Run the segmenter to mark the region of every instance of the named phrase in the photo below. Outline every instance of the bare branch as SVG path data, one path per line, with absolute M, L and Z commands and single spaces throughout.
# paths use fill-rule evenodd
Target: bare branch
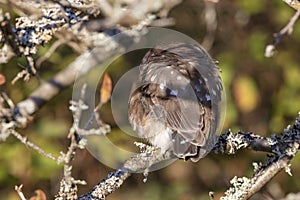
M 272 145 L 277 142 L 272 140 L 274 139 L 266 138 L 254 133 L 247 133 L 241 132 L 233 133 L 230 131 L 226 131 L 225 133 L 220 136 L 218 142 L 213 149 L 215 153 L 221 152 L 222 153 L 235 154 L 237 150 L 241 149 L 242 148 L 248 148 L 252 149 L 256 151 L 260 151 L 272 153 Z
M 298 10 L 300 6 L 300 2 L 296 0 L 283 0 L 284 2 L 288 4 L 288 5 L 296 10 Z
M 75 180 L 72 176 L 72 167 L 71 163 L 74 158 L 76 153 L 76 149 L 81 148 L 82 150 L 85 146 L 84 140 L 78 140 L 77 129 L 78 126 L 79 128 L 79 123 L 82 112 L 88 108 L 84 103 L 83 99 L 85 95 L 86 85 L 83 85 L 81 92 L 80 99 L 76 102 L 72 102 L 72 106 L 71 104 L 70 109 L 72 111 L 74 120 L 73 124 L 71 128 L 68 136 L 70 139 L 70 144 L 66 153 L 61 153 L 61 155 L 59 159 L 60 160 L 64 163 L 64 174 L 63 178 L 60 182 L 60 188 L 58 193 L 55 198 L 56 200 L 71 199 L 76 199 L 77 197 L 77 184 L 86 184 L 86 182 L 81 180 Z
M 57 48 L 67 42 L 66 40 L 60 39 L 56 41 L 55 41 L 49 49 L 46 54 L 39 58 L 36 62 L 37 69 L 38 68 L 39 68 L 43 62 L 49 58 L 55 51 Z
M 18 111 L 15 116 L 17 126 L 25 127 L 27 123 L 31 115 L 32 115 L 47 102 L 55 96 L 63 89 L 68 86 L 72 85 L 77 78 L 83 76 L 88 73 L 91 69 L 95 67 L 100 63 L 113 56 L 125 50 L 119 47 L 111 47 L 114 49 L 103 52 L 100 48 L 91 52 L 87 51 L 79 57 L 72 63 L 68 67 L 61 71 L 57 74 L 49 81 L 42 83 L 30 96 L 30 97 L 17 104 L 15 110 L 19 110 Z M 84 67 L 82 67 L 82 63 L 84 63 Z
M 300 143 L 300 115 L 296 120 L 295 124 L 291 125 L 288 129 L 284 130 L 283 134 L 279 136 L 274 136 L 270 139 L 266 138 L 258 138 L 258 143 L 254 142 L 260 147 L 257 149 L 261 150 L 274 153 L 272 157 L 271 155 L 265 164 L 257 167 L 254 174 L 252 178 L 248 178 L 244 177 L 240 178 L 235 177 L 231 182 L 231 184 L 234 185 L 225 192 L 225 196 L 221 198 L 223 200 L 242 199 L 248 199 L 252 196 L 257 192 L 274 177 L 278 173 L 283 169 L 289 174 L 291 175 L 290 166 L 290 162 L 295 156 L 299 149 Z M 252 147 L 253 142 L 248 143 L 248 139 L 246 139 L 245 144 L 250 144 L 243 147 Z M 257 145 L 254 146 L 257 148 Z M 220 143 L 223 144 L 223 142 Z
M 2 36 L 4 40 L 10 46 L 13 51 L 13 53 L 19 56 L 21 52 L 20 53 L 19 47 L 17 41 L 17 36 L 13 31 L 13 27 L 10 21 L 10 15 L 7 13 L 3 14 L 2 11 L 2 9 L 0 9 L 0 31 L 2 32 Z
M 253 133 L 245 133 L 241 132 L 235 133 L 228 131 L 221 135 L 214 149 L 214 153 L 223 152 L 221 153 L 235 154 L 239 149 L 248 148 L 258 151 L 273 153 L 274 156 L 270 157 L 269 158 L 265 165 L 258 166 L 252 178 L 250 179 L 245 177 L 241 178 L 234 177 L 231 182 L 233 187 L 229 188 L 225 193 L 226 196 L 222 197 L 223 200 L 247 199 L 257 192 L 279 172 L 283 169 L 290 173 L 289 169 L 290 165 L 289 163 L 296 153 L 298 151 L 300 139 L 300 117 L 298 117 L 295 123 L 280 136 L 273 136 L 270 138 L 265 138 Z M 154 147 L 143 145 L 139 148 L 146 149 L 141 153 L 135 155 L 126 161 L 122 168 L 110 174 L 93 188 L 91 192 L 78 198 L 79 200 L 94 199 L 103 199 L 120 187 L 127 178 L 134 172 L 146 172 L 152 166 L 162 161 L 174 158 L 174 157 L 171 151 L 164 155 L 161 155 L 160 150 Z
M 180 2 L 179 0 L 158 0 L 153 3 L 147 0 L 139 1 L 129 1 L 128 5 L 116 5 L 104 0 L 99 0 L 94 3 L 85 4 L 81 1 L 65 0 L 58 1 L 52 0 L 50 8 L 41 6 L 42 10 L 36 18 L 22 17 L 16 19 L 17 23 L 13 25 L 8 14 L 0 15 L 0 38 L 4 43 L 0 51 L 0 62 L 6 62 L 13 56 L 24 55 L 27 60 L 26 69 L 18 74 L 15 81 L 19 78 L 28 79 L 36 73 L 36 64 L 33 58 L 40 46 L 45 44 L 52 40 L 57 33 L 59 38 L 67 38 L 68 44 L 82 54 L 72 63 L 49 81 L 41 84 L 28 98 L 14 105 L 7 96 L 0 95 L 0 141 L 4 141 L 9 135 L 13 135 L 23 143 L 49 158 L 64 163 L 64 176 L 60 183 L 60 189 L 55 199 L 77 199 L 77 184 L 86 184 L 81 180 L 75 180 L 72 176 L 72 163 L 76 150 L 85 146 L 84 139 L 79 137 L 93 134 L 102 135 L 110 132 L 110 127 L 103 124 L 98 128 L 86 130 L 79 127 L 79 121 L 82 111 L 87 108 L 83 100 L 84 88 L 80 101 L 72 102 L 70 108 L 73 112 L 74 122 L 69 132 L 70 144 L 66 153 L 57 158 L 30 142 L 24 137 L 14 130 L 17 127 L 26 127 L 28 121 L 32 119 L 32 115 L 64 88 L 73 84 L 76 78 L 83 76 L 97 65 L 117 54 L 124 52 L 128 46 L 124 46 L 121 42 L 109 40 L 110 36 L 102 32 L 105 27 L 114 28 L 118 27 L 118 31 L 127 30 L 133 30 L 126 35 L 127 39 L 134 41 L 142 34 L 144 28 L 155 23 L 164 26 L 173 23 L 172 19 L 164 18 L 170 9 Z M 233 187 L 228 189 L 222 199 L 245 199 L 249 198 L 260 189 L 278 173 L 283 169 L 290 174 L 290 163 L 299 149 L 299 131 L 300 123 L 298 117 L 296 123 L 288 129 L 280 136 L 262 137 L 254 133 L 247 133 L 239 132 L 235 134 L 229 131 L 221 135 L 213 151 L 232 154 L 243 148 L 272 153 L 265 165 L 256 166 L 254 175 L 250 178 L 234 178 L 231 182 Z M 139 145 L 142 150 L 141 154 L 136 154 L 126 161 L 122 167 L 109 175 L 93 188 L 91 192 L 78 199 L 103 199 L 121 186 L 130 175 L 135 172 L 143 172 L 146 177 L 149 169 L 158 163 L 173 158 L 172 152 L 162 155 L 159 149 L 145 145 Z M 207 29 L 210 34 L 204 41 L 208 47 L 212 45 L 217 24 L 214 7 L 208 1 L 206 5 L 207 17 Z M 276 35 L 273 46 L 267 46 L 269 52 L 275 50 L 275 46 L 279 43 L 283 35 L 291 33 L 294 25 L 300 15 L 299 9 L 287 25 Z M 38 61 L 38 66 L 60 45 L 66 41 L 59 39 L 45 56 Z M 27 8 L 26 12 L 32 13 L 39 9 Z M 96 18 L 95 23 L 88 20 L 92 15 Z M 18 1 L 14 5 L 22 9 Z M 21 186 L 15 189 L 21 192 Z M 92 48 L 96 47 L 92 52 L 88 50 Z M 81 67 L 84 61 L 85 67 Z M 98 16 L 101 11 L 101 17 Z
M 300 9 L 298 9 L 292 17 L 289 22 L 285 27 L 281 29 L 279 33 L 275 34 L 275 38 L 274 39 L 273 44 L 270 44 L 266 46 L 265 53 L 265 57 L 272 57 L 275 53 L 275 46 L 280 42 L 282 37 L 286 34 L 290 35 L 293 31 L 294 24 L 295 24 L 298 19 L 300 15 Z
M 73 84 L 76 78 L 83 76 L 94 67 L 117 54 L 124 52 L 127 47 L 117 41 L 112 40 L 106 33 L 100 32 L 92 32 L 85 29 L 80 30 L 80 25 L 76 26 L 73 24 L 74 19 L 83 20 L 72 11 L 68 10 L 67 9 L 68 19 L 62 18 L 62 14 L 58 8 L 54 6 L 55 7 L 44 11 L 47 17 L 37 21 L 28 21 L 28 19 L 23 18 L 19 18 L 15 28 L 18 35 L 19 44 L 22 44 L 21 48 L 25 55 L 35 54 L 37 47 L 49 41 L 52 37 L 60 28 L 65 27 L 68 22 L 72 23 L 72 27 L 68 28 L 77 33 L 81 31 L 77 39 L 87 45 L 80 49 L 86 49 L 77 59 L 66 68 L 60 72 L 52 79 L 47 82 L 43 82 L 28 98 L 18 103 L 11 111 L 10 117 L 13 119 L 17 127 L 25 127 L 33 114 L 47 102 L 60 92 L 64 88 Z M 130 40 L 134 43 L 139 36 L 143 31 L 145 27 L 152 23 L 154 18 L 145 13 L 144 15 L 146 18 L 141 20 L 128 31 L 124 35 L 126 41 Z M 25 71 L 18 74 L 18 78 L 24 77 L 28 79 L 28 72 L 34 70 L 32 59 L 28 59 L 29 66 Z M 33 31 L 27 34 L 34 34 L 31 36 L 26 36 L 26 30 L 31 30 L 33 27 Z M 87 47 L 95 47 L 94 51 L 90 51 Z M 152 12 L 152 9 L 145 9 L 145 12 Z M 84 61 L 85 66 L 81 67 Z M 43 29 L 41 25 L 46 25 Z M 52 18 L 55 21 L 51 21 Z
M 49 153 L 48 153 L 44 150 L 33 143 L 29 141 L 28 140 L 27 138 L 20 135 L 19 133 L 12 129 L 9 129 L 11 130 L 7 130 L 9 131 L 11 135 L 13 135 L 24 144 L 29 147 L 35 150 L 40 154 L 52 160 L 53 160 L 59 164 L 60 162 L 56 157 Z
M 26 200 L 26 199 L 22 191 L 22 189 L 23 185 L 19 185 L 21 186 L 15 186 L 15 189 L 17 193 L 21 199 L 22 200 Z
M 78 198 L 78 200 L 94 200 L 105 199 L 105 197 L 112 193 L 116 190 L 121 187 L 125 180 L 133 173 L 139 172 L 143 172 L 147 175 L 148 170 L 150 167 L 163 161 L 169 160 L 175 158 L 171 152 L 167 152 L 166 154 L 162 154 L 159 148 L 138 143 L 139 147 L 144 151 L 140 153 L 133 156 L 124 163 L 123 167 L 110 174 L 93 188 L 92 191 Z

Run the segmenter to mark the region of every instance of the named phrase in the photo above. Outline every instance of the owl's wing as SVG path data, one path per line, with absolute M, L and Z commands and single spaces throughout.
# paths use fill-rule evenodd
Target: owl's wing
M 152 97 L 152 101 L 154 105 L 154 112 L 156 117 L 161 120 L 164 120 L 166 124 L 174 133 L 183 135 L 181 136 L 186 140 L 181 142 L 183 143 L 186 142 L 201 146 L 205 141 L 205 135 L 209 134 L 211 113 L 210 108 L 206 107 L 198 103 L 197 99 L 188 98 L 192 96 L 186 96 L 186 98 L 181 98 L 180 96 L 174 97 L 167 98 L 161 99 L 163 98 Z M 180 95 L 180 90 L 178 94 Z
M 214 145 L 216 136 L 213 127 L 211 130 L 211 125 L 215 120 L 216 117 L 212 110 L 214 102 L 219 103 L 219 94 L 222 89 L 221 80 L 219 76 L 219 69 L 205 51 L 204 49 L 192 45 L 176 44 L 150 50 L 144 58 L 140 70 L 139 82 L 143 93 L 151 104 L 151 118 L 164 123 L 168 128 L 172 130 L 172 139 L 174 152 L 177 156 L 182 158 L 191 157 L 203 157 Z
M 172 137 L 173 148 L 174 154 L 180 158 L 195 157 L 203 157 L 210 149 L 210 147 L 208 151 L 205 151 L 208 139 L 214 134 L 210 134 L 210 126 L 211 116 L 210 109 L 201 105 L 197 102 L 191 100 L 185 99 L 176 98 L 172 97 L 167 99 L 163 99 L 155 97 L 151 97 L 152 105 L 152 114 L 151 118 L 158 120 L 164 123 L 168 128 L 172 130 L 171 139 Z M 204 148 L 201 150 L 202 154 L 199 154 L 200 148 Z
M 203 93 L 204 87 L 200 85 L 200 81 L 194 82 L 182 74 L 184 72 L 179 72 L 170 67 L 169 71 L 167 68 L 163 68 L 163 70 L 159 71 L 159 76 L 155 77 L 155 82 L 146 85 L 143 89 L 144 93 L 147 94 L 152 106 L 151 117 L 162 122 L 164 122 L 167 127 L 172 130 L 172 140 L 174 153 L 179 157 L 183 158 L 196 156 L 199 152 L 199 147 L 205 145 L 210 134 L 211 111 L 208 102 L 204 103 L 204 99 L 201 104 L 201 98 L 208 100 L 209 96 L 205 97 Z M 166 76 L 169 76 L 166 82 Z

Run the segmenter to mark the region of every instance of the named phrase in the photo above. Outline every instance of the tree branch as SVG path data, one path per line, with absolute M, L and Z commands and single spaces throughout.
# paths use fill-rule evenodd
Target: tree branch
M 161 154 L 160 149 L 155 147 L 146 145 L 141 143 L 136 143 L 140 148 L 142 152 L 133 156 L 125 162 L 123 166 L 119 169 L 114 172 L 109 174 L 106 178 L 99 182 L 92 190 L 92 191 L 87 194 L 81 196 L 76 200 L 94 200 L 105 199 L 105 197 L 117 190 L 132 173 L 143 172 L 146 177 L 148 174 L 148 170 L 154 165 L 167 160 L 174 159 L 173 153 L 169 152 L 165 154 Z
M 294 24 L 295 24 L 298 19 L 300 15 L 300 9 L 297 9 L 297 10 L 293 16 L 291 17 L 289 22 L 285 27 L 280 30 L 280 32 L 275 34 L 273 44 L 270 44 L 266 46 L 265 51 L 265 57 L 272 57 L 275 53 L 275 46 L 281 41 L 282 37 L 286 34 L 290 35 L 293 31 Z M 298 2 L 295 4 L 299 5 L 296 7 L 299 7 L 300 3 L 298 1 L 292 1 L 294 2 Z
M 84 11 L 75 12 L 80 8 L 69 7 L 72 9 L 66 9 L 72 0 L 59 2 L 62 4 L 54 6 L 43 7 L 43 15 L 41 19 L 33 21 L 25 17 L 17 18 L 17 24 L 15 25 L 17 42 L 15 41 L 18 48 L 27 58 L 29 64 L 25 71 L 20 72 L 16 79 L 24 77 L 27 81 L 30 76 L 29 71 L 35 71 L 35 64 L 32 59 L 31 55 L 36 53 L 38 47 L 50 41 L 55 33 L 66 28 L 67 32 L 75 33 L 72 35 L 83 44 L 81 48 L 85 50 L 78 58 L 67 67 L 55 75 L 51 80 L 44 82 L 26 99 L 20 102 L 13 108 L 6 112 L 6 116 L 0 115 L 0 124 L 3 118 L 9 119 L 14 122 L 14 127 L 26 127 L 28 121 L 32 119 L 32 115 L 56 95 L 62 91 L 62 89 L 73 84 L 76 78 L 82 77 L 95 67 L 110 58 L 125 51 L 129 47 L 128 40 L 133 44 L 138 41 L 139 36 L 144 32 L 144 28 L 148 26 L 155 19 L 148 14 L 154 11 L 153 9 L 169 10 L 170 2 L 163 0 L 160 8 L 154 8 L 152 4 L 147 1 L 143 1 L 143 12 L 138 12 L 145 17 L 138 20 L 129 28 L 119 27 L 127 32 L 117 40 L 112 39 L 110 35 L 104 32 L 93 31 L 81 26 L 86 26 L 85 21 L 89 13 L 81 15 L 79 14 Z M 171 4 L 174 6 L 181 2 L 178 0 L 172 0 Z M 62 12 L 60 6 L 64 7 Z M 131 9 L 136 9 L 135 6 Z M 91 47 L 94 50 L 90 51 Z M 127 43 L 123 44 L 125 40 Z M 2 34 L 6 33 L 2 31 Z M 82 65 L 84 62 L 84 68 Z
M 219 137 L 219 139 L 213 150 L 216 153 L 222 152 L 220 153 L 235 154 L 239 149 L 248 148 L 257 151 L 261 151 L 274 154 L 268 160 L 265 165 L 258 166 L 255 170 L 254 176 L 250 179 L 245 177 L 241 178 L 234 177 L 231 181 L 232 187 L 225 192 L 225 196 L 220 199 L 225 200 L 233 200 L 248 199 L 263 187 L 267 183 L 279 172 L 284 168 L 288 174 L 289 172 L 290 162 L 298 151 L 300 139 L 300 115 L 296 120 L 295 124 L 283 132 L 282 136 L 276 136 L 274 135 L 270 138 L 262 137 L 253 133 L 242 133 L 244 132 L 232 133 L 231 131 L 227 131 Z M 89 193 L 81 196 L 77 200 L 82 200 L 105 199 L 106 196 L 117 190 L 132 173 L 141 172 L 147 173 L 147 169 L 156 164 L 162 161 L 174 158 L 173 154 L 170 152 L 164 155 L 160 155 L 160 150 L 154 147 L 143 145 L 139 147 L 146 150 L 144 152 L 135 155 L 126 161 L 123 167 L 108 175 L 108 177 L 99 182 Z
M 291 176 L 290 166 L 290 162 L 295 156 L 299 149 L 300 137 L 300 117 L 299 115 L 294 124 L 290 126 L 285 130 L 283 131 L 282 135 L 278 136 L 273 135 L 271 138 L 258 138 L 258 143 L 249 142 L 248 138 L 244 140 L 242 139 L 243 147 L 247 147 L 273 153 L 273 155 L 269 157 L 266 163 L 262 165 L 256 167 L 254 175 L 250 179 L 245 177 L 240 178 L 234 177 L 231 181 L 232 186 L 225 192 L 225 196 L 220 199 L 225 200 L 229 200 L 237 199 L 241 200 L 248 199 L 252 196 L 257 192 L 274 177 L 278 173 L 283 169 Z M 224 147 L 224 146 L 228 147 L 228 145 L 224 145 L 223 138 L 220 146 Z M 232 143 L 231 139 L 226 143 Z M 229 152 L 233 148 L 229 147 Z M 240 136 L 240 133 L 236 134 Z M 245 137 L 238 137 L 243 138 Z

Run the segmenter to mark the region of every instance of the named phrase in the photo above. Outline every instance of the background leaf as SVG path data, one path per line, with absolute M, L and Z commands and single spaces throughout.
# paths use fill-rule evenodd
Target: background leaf
M 103 104 L 107 103 L 109 100 L 111 96 L 112 88 L 112 81 L 109 75 L 107 74 L 109 73 L 105 73 L 103 79 L 100 90 L 100 103 Z

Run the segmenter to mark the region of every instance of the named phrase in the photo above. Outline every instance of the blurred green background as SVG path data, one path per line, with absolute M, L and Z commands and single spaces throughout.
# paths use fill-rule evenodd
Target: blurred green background
M 218 23 L 213 44 L 209 51 L 212 57 L 219 61 L 226 92 L 227 102 L 225 123 L 223 129 L 250 131 L 266 136 L 276 133 L 280 133 L 287 125 L 293 123 L 300 109 L 300 22 L 296 23 L 293 34 L 283 38 L 278 46 L 276 55 L 272 58 L 264 58 L 264 52 L 265 46 L 273 41 L 273 34 L 279 31 L 289 20 L 295 11 L 280 0 L 275 1 L 263 0 L 243 0 L 229 1 L 223 0 L 216 4 L 217 19 Z M 215 191 L 217 197 L 229 187 L 231 178 L 235 176 L 251 176 L 253 171 L 252 162 L 264 162 L 267 154 L 243 150 L 233 156 L 211 154 L 196 163 L 178 161 L 163 169 L 150 173 L 147 183 L 143 183 L 143 175 L 135 174 L 126 181 L 120 189 L 107 198 L 112 200 L 119 199 L 183 200 L 208 199 L 208 191 Z M 50 160 L 41 156 L 12 137 L 0 145 L 0 199 L 14 200 L 18 198 L 13 186 L 23 184 L 23 193 L 28 197 L 32 196 L 35 189 L 43 189 L 50 200 L 57 193 L 62 172 L 62 167 Z M 24 130 L 19 131 L 37 144 L 55 155 L 59 155 L 59 151 L 65 151 L 69 142 L 67 138 L 68 130 L 72 122 L 71 114 L 68 108 L 72 92 L 70 87 L 55 98 L 37 113 L 34 121 Z M 176 21 L 176 25 L 170 28 L 181 32 L 201 43 L 207 32 L 204 16 L 205 2 L 196 0 L 187 0 L 172 10 L 171 15 Z M 73 174 L 75 178 L 85 179 L 89 185 L 79 187 L 79 194 L 86 193 L 99 181 L 113 170 L 103 165 L 95 159 L 86 151 L 78 151 L 73 166 Z M 292 163 L 293 178 L 282 171 L 258 194 L 251 199 L 264 199 L 269 195 L 277 199 L 291 192 L 298 192 L 300 188 L 300 157 L 296 156 Z M 1 73 L 5 75 L 8 81 L 5 85 L 0 88 L 13 98 L 14 102 L 18 102 L 27 97 L 39 84 L 39 79 L 33 78 L 26 84 L 19 80 L 14 86 L 9 83 L 20 69 L 19 64 L 26 63 L 22 59 L 13 59 L 10 63 L 0 66 Z M 43 64 L 39 74 L 41 79 L 48 79 L 75 59 L 76 55 L 68 46 L 62 46 Z M 121 134 L 114 124 L 108 104 L 101 111 L 103 120 L 113 125 L 113 130 L 109 136 L 113 142 L 126 148 L 133 145 L 133 139 Z M 117 60 L 112 64 L 117 66 L 110 71 L 114 84 L 120 75 L 120 66 L 127 67 L 136 66 L 144 52 L 133 52 Z M 40 49 L 37 57 L 45 54 L 51 45 L 51 43 Z

